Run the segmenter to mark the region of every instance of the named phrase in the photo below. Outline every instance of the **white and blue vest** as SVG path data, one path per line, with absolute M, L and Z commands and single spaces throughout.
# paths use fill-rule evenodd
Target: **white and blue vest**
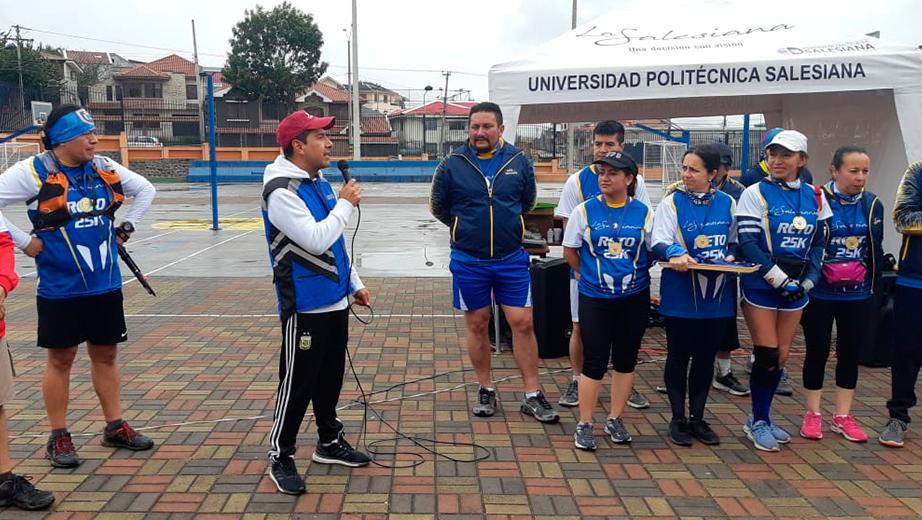
M 319 255 L 312 254 L 304 249 L 271 224 L 268 217 L 267 203 L 269 195 L 276 189 L 287 189 L 295 194 L 304 202 L 314 219 L 319 222 L 327 217 L 335 205 L 336 197 L 330 184 L 324 180 L 313 182 L 308 179 L 280 178 L 268 182 L 263 191 L 262 213 L 278 300 L 280 317 L 283 323 L 294 313 L 309 311 L 334 304 L 353 292 L 344 237 L 340 237 L 327 251 Z
M 796 189 L 784 187 L 766 177 L 756 185 L 764 203 L 764 207 L 761 225 L 763 232 L 760 237 L 759 247 L 776 263 L 778 258 L 810 262 L 808 255 L 815 234 L 818 228 L 818 218 L 821 208 L 817 192 L 813 186 L 804 182 Z M 740 276 L 741 286 L 745 288 L 764 289 L 766 284 L 762 276 L 757 272 Z M 794 221 L 798 214 L 805 219 L 806 225 L 801 229 L 795 228 Z
M 694 270 L 679 272 L 672 269 L 663 269 L 661 279 L 661 298 L 659 311 L 662 315 L 685 318 L 717 318 L 734 316 L 736 311 L 735 300 L 736 276 L 728 273 Z M 692 258 L 723 259 L 728 255 L 729 239 L 733 216 L 733 198 L 720 191 L 714 191 L 706 205 L 694 200 L 683 190 L 677 190 L 671 199 L 677 220 L 680 244 Z M 696 245 L 695 239 L 700 235 L 708 236 L 708 246 L 701 248 Z
M 652 212 L 646 205 L 632 198 L 623 206 L 615 208 L 609 207 L 601 194 L 581 204 L 587 224 L 580 252 L 580 277 L 578 288 L 581 294 L 595 298 L 616 298 L 638 293 L 648 288 L 650 283 L 648 254 L 645 233 Z M 618 254 L 612 254 L 611 243 L 617 243 Z

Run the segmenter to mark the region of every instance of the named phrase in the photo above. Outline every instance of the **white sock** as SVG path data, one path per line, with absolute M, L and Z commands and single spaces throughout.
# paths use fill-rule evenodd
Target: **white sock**
M 493 387 L 482 387 L 480 388 L 484 390 L 493 393 L 495 393 L 495 388 Z
M 580 377 L 579 375 L 576 375 L 572 377 L 572 381 L 574 382 L 578 382 Z
M 726 376 L 730 372 L 731 366 L 731 359 L 727 359 L 717 358 L 717 363 L 720 376 Z
M 534 392 L 528 392 L 524 394 L 526 399 L 530 398 L 537 397 L 540 391 L 536 391 Z

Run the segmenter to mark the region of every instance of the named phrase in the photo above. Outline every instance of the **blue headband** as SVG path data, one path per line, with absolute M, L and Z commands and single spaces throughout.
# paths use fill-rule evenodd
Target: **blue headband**
M 89 132 L 97 130 L 91 116 L 86 109 L 81 108 L 64 116 L 57 120 L 51 128 L 46 130 L 47 136 L 53 145 L 57 145 L 74 139 Z

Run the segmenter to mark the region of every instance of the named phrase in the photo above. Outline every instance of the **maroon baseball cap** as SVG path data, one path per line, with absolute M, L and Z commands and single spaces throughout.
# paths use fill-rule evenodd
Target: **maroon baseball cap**
M 333 127 L 335 122 L 335 116 L 323 117 L 319 117 L 313 116 L 302 110 L 299 110 L 284 118 L 279 125 L 276 133 L 278 145 L 284 149 L 303 132 L 308 130 L 323 129 L 329 129 Z

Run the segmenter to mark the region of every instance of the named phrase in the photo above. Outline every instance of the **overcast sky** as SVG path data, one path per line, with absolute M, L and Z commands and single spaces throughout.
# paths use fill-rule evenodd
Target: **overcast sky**
M 433 86 L 436 92 L 446 83 L 441 71 L 450 70 L 449 90 L 469 89 L 474 100 L 487 100 L 487 73 L 491 65 L 525 55 L 539 44 L 567 32 L 571 27 L 572 0 L 468 0 L 464 3 L 426 0 L 358 0 L 359 66 L 362 79 L 382 84 L 418 101 L 426 84 Z M 183 0 L 84 0 L 69 2 L 54 0 L 36 4 L 13 0 L 0 0 L 0 32 L 15 24 L 32 29 L 22 34 L 39 42 L 74 50 L 111 51 L 132 59 L 151 61 L 175 52 L 191 60 L 193 55 L 191 20 L 195 20 L 200 61 L 204 66 L 221 67 L 226 59 L 233 27 L 244 18 L 244 11 L 258 5 L 253 0 L 222 0 L 218 2 Z M 347 73 L 347 32 L 351 22 L 351 0 L 292 0 L 293 6 L 312 14 L 324 36 L 323 59 L 330 64 L 327 73 L 345 84 Z M 841 29 L 879 15 L 882 37 L 919 45 L 918 24 L 908 20 L 892 20 L 881 7 L 867 10 L 864 0 L 810 0 L 816 18 L 834 23 Z M 649 8 L 650 0 L 578 0 L 578 24 L 586 23 L 616 7 Z M 799 0 L 777 0 L 772 9 L 785 7 L 797 18 Z M 729 0 L 697 0 L 715 13 L 715 21 L 720 24 L 720 2 Z M 917 13 L 922 13 L 922 0 L 886 0 L 889 4 L 918 5 Z M 694 0 L 662 0 L 657 9 L 667 9 L 668 2 L 685 2 L 697 5 Z M 259 2 L 267 10 L 282 2 L 268 1 Z
M 469 0 L 465 2 L 450 2 L 415 0 L 358 0 L 359 67 L 362 79 L 381 83 L 405 95 L 410 88 L 413 99 L 421 99 L 423 86 L 430 85 L 437 89 L 446 83 L 441 71 L 450 70 L 449 90 L 463 89 L 472 91 L 472 97 L 479 100 L 487 97 L 487 70 L 495 63 L 509 60 L 570 29 L 572 0 Z M 0 0 L 0 32 L 15 24 L 33 29 L 22 34 L 39 42 L 74 50 L 110 51 L 132 59 L 151 61 L 174 52 L 191 60 L 193 56 L 191 20 L 195 20 L 199 57 L 201 65 L 220 67 L 226 59 L 233 27 L 244 18 L 244 11 L 258 4 L 269 10 L 280 1 L 229 0 L 205 2 L 185 0 L 85 0 L 74 2 L 55 1 L 39 4 Z M 328 74 L 345 84 L 347 72 L 347 34 L 343 31 L 351 25 L 351 0 L 308 1 L 292 0 L 292 5 L 313 16 L 324 36 L 323 59 L 329 63 Z M 613 2 L 602 0 L 579 0 L 578 19 L 581 24 L 609 10 Z

